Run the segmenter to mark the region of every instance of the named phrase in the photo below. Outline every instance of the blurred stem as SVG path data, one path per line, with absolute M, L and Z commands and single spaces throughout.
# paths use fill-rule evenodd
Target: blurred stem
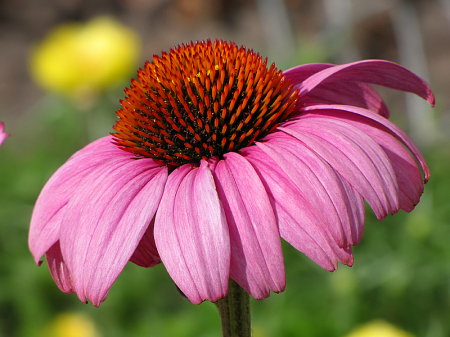
M 230 279 L 229 288 L 227 297 L 221 299 L 215 302 L 220 314 L 221 320 L 223 337 L 251 337 L 250 295 L 232 279 Z

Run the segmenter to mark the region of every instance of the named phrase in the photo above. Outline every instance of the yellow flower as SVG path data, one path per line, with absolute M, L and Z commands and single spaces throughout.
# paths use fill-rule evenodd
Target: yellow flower
M 49 332 L 48 336 L 53 337 L 99 337 L 99 334 L 93 322 L 87 317 L 81 314 L 73 313 L 65 313 L 57 316 L 51 324 L 49 328 Z
M 130 75 L 135 68 L 140 52 L 140 42 L 137 34 L 110 17 L 98 17 L 86 23 L 69 23 L 56 27 L 33 51 L 30 57 L 30 69 L 31 75 L 36 82 L 46 90 L 72 95 L 76 95 L 86 91 L 98 92 L 114 85 Z
M 387 322 L 382 320 L 377 320 L 363 325 L 354 330 L 349 334 L 345 337 L 414 337 L 414 335 L 402 330 Z

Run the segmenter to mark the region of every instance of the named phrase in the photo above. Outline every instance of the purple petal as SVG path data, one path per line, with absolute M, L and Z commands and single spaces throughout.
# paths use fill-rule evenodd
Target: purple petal
M 327 270 L 332 271 L 337 268 L 337 260 L 348 265 L 352 265 L 353 261 L 351 249 L 338 247 L 329 232 L 327 226 L 323 226 L 323 220 L 311 201 L 299 190 L 297 185 L 292 181 L 276 163 L 274 158 L 255 147 L 251 147 L 243 150 L 245 156 L 255 168 L 273 201 L 278 220 L 280 232 L 281 236 L 293 246 L 300 251 L 304 253 L 315 262 Z M 321 208 L 318 204 L 317 208 Z
M 320 85 L 325 83 L 347 81 L 361 82 L 379 85 L 395 89 L 414 93 L 427 100 L 430 104 L 434 106 L 435 98 L 430 88 L 426 82 L 416 75 L 405 68 L 392 62 L 381 60 L 365 60 L 327 68 L 311 76 L 302 83 L 300 87 L 300 96 L 307 94 Z
M 269 296 L 271 290 L 278 293 L 283 291 L 285 287 L 285 272 L 279 232 L 276 219 L 266 191 L 258 176 L 249 162 L 237 153 L 230 152 L 225 155 L 225 160 L 219 161 L 214 169 L 217 189 L 225 211 L 230 233 L 231 247 L 231 267 L 230 276 L 255 298 L 260 300 Z
M 66 263 L 65 263 L 61 253 L 60 244 L 58 240 L 46 253 L 46 260 L 52 277 L 60 290 L 67 293 L 74 292 L 75 290 L 72 279 L 71 274 L 67 267 Z
M 163 166 L 155 167 L 153 159 L 145 159 L 133 160 L 127 157 L 117 157 L 98 165 L 88 173 L 78 185 L 68 204 L 61 224 L 60 239 L 62 254 L 72 275 L 78 297 L 84 302 L 87 297 L 96 307 L 105 299 L 110 287 L 131 257 L 148 227 L 155 213 L 162 195 L 167 177 L 167 168 Z
M 66 206 L 79 183 L 94 167 L 116 156 L 123 157 L 131 157 L 131 155 L 119 149 L 111 143 L 111 137 L 104 137 L 90 144 L 76 153 L 62 166 L 56 171 L 46 184 L 40 194 L 36 203 L 32 216 L 29 234 L 29 247 L 37 263 L 40 264 L 39 260 L 52 245 L 59 240 L 59 234 L 60 226 Z
M 155 239 L 159 254 L 168 272 L 179 288 L 194 304 L 198 304 L 205 300 L 215 301 L 226 296 L 228 289 L 230 262 L 230 247 L 228 230 L 225 215 L 217 193 L 211 172 L 206 162 L 202 160 L 201 167 L 195 168 L 189 164 L 185 164 L 171 173 L 155 220 Z
M 130 257 L 130 261 L 140 266 L 145 268 L 152 267 L 162 262 L 158 254 L 154 237 L 154 218 L 148 227 L 131 258 Z

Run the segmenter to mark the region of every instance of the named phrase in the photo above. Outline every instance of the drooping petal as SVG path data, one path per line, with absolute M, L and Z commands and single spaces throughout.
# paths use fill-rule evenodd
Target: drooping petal
M 323 219 L 311 202 L 298 188 L 298 185 L 291 180 L 269 155 L 254 146 L 241 151 L 254 167 L 264 184 L 270 196 L 273 200 L 274 208 L 276 212 L 281 236 L 293 246 L 300 251 L 304 253 L 315 262 L 327 270 L 332 271 L 336 269 L 338 260 L 343 263 L 352 266 L 353 260 L 350 247 L 342 248 L 338 246 L 329 231 L 327 226 L 323 224 Z
M 396 175 L 399 187 L 399 200 L 401 209 L 410 213 L 419 202 L 424 189 L 424 185 L 422 181 L 420 172 L 414 160 L 409 153 L 400 143 L 390 142 L 388 146 L 381 145 L 384 142 L 378 141 L 386 153 L 390 160 Z M 384 137 L 385 140 L 388 137 Z
M 161 263 L 161 260 L 158 253 L 154 237 L 154 218 L 148 227 L 131 258 L 130 257 L 130 261 L 142 267 L 149 268 Z
M 279 233 L 275 216 L 266 191 L 258 176 L 249 162 L 243 157 L 236 153 L 230 152 L 225 155 L 225 159 L 218 162 L 214 170 L 217 189 L 225 211 L 230 233 L 231 247 L 231 265 L 230 276 L 255 298 L 260 300 L 269 296 L 271 290 L 278 293 L 285 289 L 285 275 L 283 258 Z
M 339 175 L 342 183 L 346 191 L 346 195 L 347 195 L 351 210 L 354 219 L 353 223 L 357 226 L 352 227 L 352 232 L 354 238 L 356 233 L 356 240 L 352 243 L 355 245 L 359 243 L 362 237 L 364 228 L 365 218 L 365 203 L 364 199 L 343 177 Z
M 382 60 L 365 60 L 346 64 L 327 68 L 316 73 L 304 80 L 300 87 L 299 95 L 302 96 L 307 94 L 321 84 L 333 82 L 352 81 L 357 82 L 361 82 L 379 85 L 416 94 L 425 99 L 434 106 L 435 98 L 428 84 L 422 79 L 407 69 L 395 63 Z
M 35 259 L 36 263 L 40 264 L 39 260 L 42 256 L 55 242 L 59 240 L 59 234 L 60 226 L 66 206 L 76 188 L 81 180 L 94 168 L 98 165 L 114 157 L 131 157 L 131 155 L 120 150 L 111 143 L 111 137 L 105 137 L 93 142 L 74 154 L 67 162 L 56 171 L 46 184 L 40 194 L 35 205 L 32 216 L 29 233 L 29 247 Z
M 365 218 L 365 207 L 364 200 L 359 193 L 355 191 L 347 181 L 313 150 L 309 149 L 304 143 L 298 141 L 293 137 L 283 133 L 275 133 L 265 138 L 266 142 L 263 144 L 270 145 L 274 144 L 279 152 L 286 155 L 290 153 L 290 161 L 298 166 L 300 159 L 312 172 L 316 172 L 317 178 L 324 187 L 334 204 L 341 220 L 347 239 L 350 239 L 350 244 L 354 245 L 358 243 L 362 236 Z M 293 180 L 298 182 L 297 185 L 301 184 L 303 169 L 297 171 L 294 169 L 295 165 L 288 166 L 286 161 L 283 169 Z M 317 213 L 323 213 L 321 204 L 317 204 Z
M 272 158 L 292 181 L 306 198 L 310 204 L 309 208 L 315 211 L 318 217 L 322 219 L 321 223 L 317 223 L 318 226 L 322 225 L 331 233 L 335 240 L 337 245 L 341 247 L 347 247 L 354 244 L 357 240 L 357 235 L 358 229 L 361 225 L 355 221 L 360 219 L 354 215 L 351 203 L 349 199 L 340 177 L 329 164 L 300 142 L 291 137 L 279 137 L 279 142 L 274 141 L 255 144 Z
M 380 188 L 376 188 L 377 192 L 385 195 L 389 213 L 394 214 L 399 210 L 398 191 L 398 186 L 396 176 L 388 157 L 381 147 L 368 135 L 359 129 L 351 125 L 342 124 L 335 120 L 327 118 L 321 118 L 302 118 L 299 122 L 291 126 L 302 130 L 306 130 L 312 134 L 331 140 L 338 147 L 355 163 L 372 183 L 373 186 L 378 183 Z
M 313 89 L 303 93 L 297 102 L 297 107 L 310 100 L 316 103 L 337 104 L 352 105 L 368 109 L 387 118 L 389 117 L 389 110 L 376 90 L 372 86 L 365 83 L 346 81 L 335 81 L 328 83 L 322 83 Z M 294 84 L 294 89 L 301 88 L 303 81 L 322 70 L 331 68 L 336 66 L 329 64 L 317 63 L 319 64 L 308 64 L 295 67 L 284 71 L 283 75 Z
M 321 180 L 309 166 L 293 154 L 272 143 L 268 142 L 267 144 L 261 143 L 256 143 L 256 145 L 277 163 L 277 164 L 291 180 L 293 184 L 297 187 L 298 191 L 307 201 L 305 206 L 316 211 L 318 220 L 316 226 L 322 227 L 330 233 L 338 245 L 342 247 L 349 245 L 348 240 L 349 236 L 351 240 L 351 235 L 345 235 L 343 227 L 347 227 L 342 222 L 334 204 Z M 299 155 L 303 154 L 299 150 Z
M 127 157 L 116 157 L 97 166 L 88 173 L 78 185 L 67 205 L 61 225 L 60 238 L 62 254 L 67 265 L 72 274 L 73 280 L 78 297 L 84 302 L 87 297 L 96 307 L 105 299 L 110 287 L 131 257 L 148 227 L 155 213 L 162 195 L 167 177 L 167 168 L 163 166 L 155 167 L 153 159 L 145 159 L 133 160 Z
M 334 119 L 354 126 L 366 133 L 378 143 L 383 149 L 389 158 L 398 182 L 400 203 L 400 208 L 408 212 L 412 210 L 419 201 L 424 188 L 419 168 L 409 152 L 400 143 L 393 135 L 387 132 L 385 127 L 376 123 L 368 121 L 365 117 L 353 114 L 343 113 L 323 113 L 324 110 L 319 110 L 315 113 L 310 113 L 303 115 L 303 118 L 313 118 L 326 116 L 327 119 Z
M 305 64 L 293 67 L 284 71 L 283 72 L 284 77 L 291 82 L 295 86 L 300 84 L 308 78 L 317 73 L 325 69 L 336 66 L 332 64 L 320 63 L 312 63 L 310 64 Z
M 349 105 L 364 108 L 374 112 L 384 117 L 388 118 L 390 114 L 389 110 L 381 97 L 375 89 L 369 84 L 358 82 L 346 82 L 342 81 L 340 82 L 322 83 L 309 92 L 307 96 L 308 99 L 315 103 L 336 104 Z M 305 102 L 300 98 L 298 104 Z
M 60 290 L 67 293 L 74 292 L 75 288 L 73 283 L 71 274 L 67 267 L 66 263 L 65 263 L 61 253 L 60 244 L 58 240 L 46 253 L 46 260 L 52 277 Z
M 301 141 L 319 156 L 323 158 L 328 164 L 350 183 L 355 190 L 364 197 L 372 208 L 379 219 L 384 218 L 388 212 L 388 202 L 385 194 L 383 190 L 383 183 L 379 174 L 370 159 L 366 156 L 359 157 L 355 155 L 362 152 L 355 149 L 357 152 L 349 154 L 343 151 L 349 150 L 353 151 L 351 143 L 346 144 L 342 138 L 339 144 L 334 144 L 334 139 L 321 134 L 320 136 L 310 133 L 309 130 L 300 130 L 290 126 L 286 127 L 278 127 L 278 129 L 288 134 Z M 376 180 L 372 182 L 371 178 Z
M 312 106 L 304 107 L 304 112 L 310 111 L 316 114 L 335 115 L 339 116 L 339 114 L 348 116 L 346 118 L 357 119 L 355 116 L 365 117 L 365 123 L 368 125 L 373 126 L 390 134 L 400 141 L 411 153 L 420 164 L 424 172 L 424 183 L 428 181 L 430 174 L 430 172 L 420 151 L 408 135 L 397 126 L 388 120 L 377 115 L 371 113 L 365 109 L 358 108 L 358 107 L 335 105 L 314 105 Z
M 218 196 L 211 172 L 206 162 L 202 160 L 201 167 L 195 168 L 188 163 L 175 170 L 170 174 L 162 200 L 155 219 L 155 239 L 159 254 L 169 274 L 180 289 L 194 304 L 198 304 L 205 300 L 215 301 L 225 296 L 228 291 L 230 260 L 230 247 L 228 229 L 224 211 Z

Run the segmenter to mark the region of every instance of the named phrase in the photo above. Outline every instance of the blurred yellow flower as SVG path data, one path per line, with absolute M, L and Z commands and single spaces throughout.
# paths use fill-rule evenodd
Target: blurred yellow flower
M 140 41 L 136 33 L 123 25 L 113 18 L 109 17 L 98 17 L 86 23 L 66 23 L 55 28 L 32 52 L 30 56 L 30 73 L 34 80 L 46 90 L 72 95 L 76 95 L 89 91 L 97 92 L 112 86 L 129 77 L 130 73 L 135 69 L 140 52 Z
M 51 324 L 49 328 L 49 332 L 48 337 L 98 337 L 99 335 L 93 322 L 88 317 L 81 314 L 73 313 L 65 313 L 57 316 Z
M 382 320 L 378 320 L 365 324 L 357 328 L 345 337 L 414 337 L 414 335 L 402 330 L 387 322 Z

